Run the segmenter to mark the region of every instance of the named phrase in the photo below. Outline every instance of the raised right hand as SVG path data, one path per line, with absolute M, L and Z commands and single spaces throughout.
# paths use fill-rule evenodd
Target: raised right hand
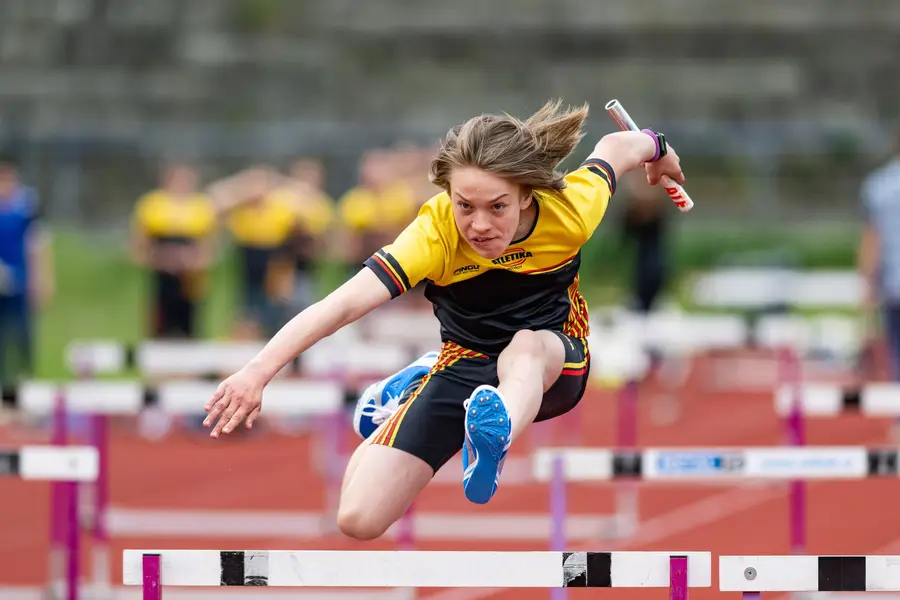
M 674 181 L 683 185 L 686 181 L 680 163 L 680 158 L 669 144 L 667 153 L 664 157 L 655 162 L 649 162 L 644 165 L 646 172 L 647 180 L 650 185 L 656 185 L 660 183 L 663 176 L 667 176 Z

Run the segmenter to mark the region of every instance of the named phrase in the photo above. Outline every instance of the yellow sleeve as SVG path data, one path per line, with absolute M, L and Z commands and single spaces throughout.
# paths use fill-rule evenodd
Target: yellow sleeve
M 405 228 L 393 243 L 379 250 L 363 263 L 375 272 L 391 293 L 392 297 L 396 297 L 407 291 L 425 279 L 437 280 L 442 277 L 449 254 L 447 237 L 440 228 L 434 201 L 423 205 L 414 221 Z
M 616 187 L 616 178 L 613 169 L 607 162 L 597 158 L 590 158 L 575 170 L 566 176 L 567 186 L 564 191 L 564 195 L 578 216 L 584 228 L 585 240 L 589 239 L 603 218 Z

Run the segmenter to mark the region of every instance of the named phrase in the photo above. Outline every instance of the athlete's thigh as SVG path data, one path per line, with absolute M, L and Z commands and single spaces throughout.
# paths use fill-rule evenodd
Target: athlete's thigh
M 463 404 L 475 388 L 483 384 L 497 385 L 496 360 L 455 346 L 449 349 L 445 345 L 432 371 L 424 378 L 419 387 L 387 422 L 380 432 L 374 435 L 372 443 L 402 450 L 424 460 L 436 472 L 461 449 L 464 441 L 464 427 L 465 413 Z
M 559 376 L 553 384 L 545 393 L 535 422 L 547 420 L 561 415 L 569 411 L 576 406 L 581 399 L 587 386 L 590 368 L 590 358 L 587 340 L 583 338 L 575 338 L 559 332 L 553 332 L 562 340 L 565 351 L 565 357 L 562 369 Z

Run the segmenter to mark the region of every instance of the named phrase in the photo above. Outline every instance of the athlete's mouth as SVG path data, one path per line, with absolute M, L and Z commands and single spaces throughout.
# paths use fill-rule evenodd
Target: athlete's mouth
M 471 239 L 472 243 L 479 245 L 487 245 L 496 238 L 490 237 L 475 237 Z

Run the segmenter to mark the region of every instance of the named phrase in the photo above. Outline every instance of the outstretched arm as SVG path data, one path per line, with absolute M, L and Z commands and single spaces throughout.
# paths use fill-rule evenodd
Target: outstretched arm
M 391 299 L 390 292 L 371 269 L 363 268 L 354 276 L 337 289 L 320 301 L 308 307 L 286 324 L 281 329 L 246 367 L 268 382 L 290 361 L 322 339 L 331 335 L 343 327 L 361 318 L 371 311 Z
M 288 362 L 319 341 L 346 325 L 355 321 L 391 298 L 390 292 L 371 269 L 363 268 L 360 272 L 322 300 L 304 310 L 287 323 L 245 367 L 221 383 L 204 408 L 209 413 L 203 424 L 208 427 L 219 418 L 210 436 L 216 438 L 222 433 L 229 433 L 246 418 L 246 427 L 251 428 L 260 411 L 263 389 Z

